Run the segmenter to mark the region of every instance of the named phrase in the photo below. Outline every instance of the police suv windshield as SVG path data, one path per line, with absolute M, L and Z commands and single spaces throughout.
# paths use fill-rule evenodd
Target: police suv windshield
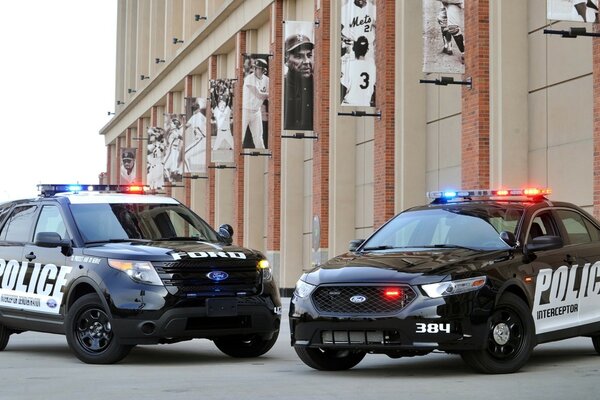
M 522 209 L 510 207 L 461 207 L 454 204 L 442 207 L 407 211 L 398 215 L 375 234 L 362 246 L 361 250 L 381 250 L 401 248 L 465 248 L 481 250 L 495 250 L 508 249 L 509 247 L 498 235 L 503 231 L 516 232 L 518 223 L 523 213 Z
M 90 204 L 71 204 L 72 213 L 76 224 L 86 244 L 120 241 L 139 240 L 170 240 L 185 239 L 218 242 L 219 238 L 215 231 L 199 217 L 183 206 L 176 204 L 115 203 L 94 203 Z

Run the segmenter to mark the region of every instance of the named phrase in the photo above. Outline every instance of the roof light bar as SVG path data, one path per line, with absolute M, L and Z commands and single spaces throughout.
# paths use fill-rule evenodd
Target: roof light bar
M 547 188 L 526 188 L 524 189 L 504 189 L 494 190 L 490 189 L 482 190 L 439 191 L 427 192 L 427 198 L 434 200 L 451 200 L 456 198 L 479 197 L 507 197 L 512 196 L 537 197 L 546 196 L 551 194 L 551 190 Z
M 69 193 L 92 192 L 109 192 L 142 194 L 150 189 L 148 186 L 138 185 L 110 185 L 88 184 L 40 184 L 36 186 L 41 196 L 46 197 L 59 193 Z

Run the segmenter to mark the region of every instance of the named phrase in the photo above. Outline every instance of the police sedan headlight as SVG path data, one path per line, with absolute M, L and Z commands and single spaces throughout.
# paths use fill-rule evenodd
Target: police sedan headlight
M 296 284 L 294 295 L 300 298 L 305 298 L 309 296 L 314 290 L 316 286 L 305 282 L 301 280 L 299 280 Z
M 442 282 L 433 284 L 423 285 L 421 287 L 429 297 L 436 298 L 453 295 L 464 293 L 477 290 L 484 286 L 486 282 L 486 277 L 480 277 L 458 280 Z
M 109 266 L 113 268 L 124 272 L 134 281 L 140 283 L 152 285 L 162 286 L 163 284 L 152 264 L 146 261 L 137 261 L 121 260 L 109 259 L 108 262 Z

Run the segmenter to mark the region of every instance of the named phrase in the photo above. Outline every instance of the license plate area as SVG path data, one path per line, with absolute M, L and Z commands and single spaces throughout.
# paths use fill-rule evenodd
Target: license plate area
M 237 316 L 238 312 L 237 307 L 238 302 L 237 298 L 216 298 L 214 299 L 207 299 L 206 302 L 207 316 L 212 317 L 220 317 Z
M 381 331 L 322 331 L 322 343 L 325 344 L 339 345 L 362 344 L 385 344 L 384 333 Z

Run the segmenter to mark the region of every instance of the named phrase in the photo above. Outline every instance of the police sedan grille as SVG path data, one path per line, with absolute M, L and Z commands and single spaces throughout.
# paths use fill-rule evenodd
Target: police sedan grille
M 261 287 L 261 275 L 255 263 L 248 263 L 232 262 L 227 265 L 210 265 L 204 264 L 195 260 L 180 260 L 180 261 L 157 264 L 154 265 L 163 283 L 167 286 L 176 287 L 179 295 L 222 292 L 227 293 L 236 293 L 245 292 L 249 294 L 254 294 L 259 292 Z M 227 273 L 227 278 L 220 281 L 211 280 L 208 276 L 212 271 L 222 271 Z
M 326 313 L 361 314 L 390 314 L 399 312 L 409 304 L 416 296 L 415 292 L 408 286 L 400 286 L 396 285 L 392 287 L 388 286 L 321 286 L 313 293 L 312 298 L 315 306 L 319 312 Z

